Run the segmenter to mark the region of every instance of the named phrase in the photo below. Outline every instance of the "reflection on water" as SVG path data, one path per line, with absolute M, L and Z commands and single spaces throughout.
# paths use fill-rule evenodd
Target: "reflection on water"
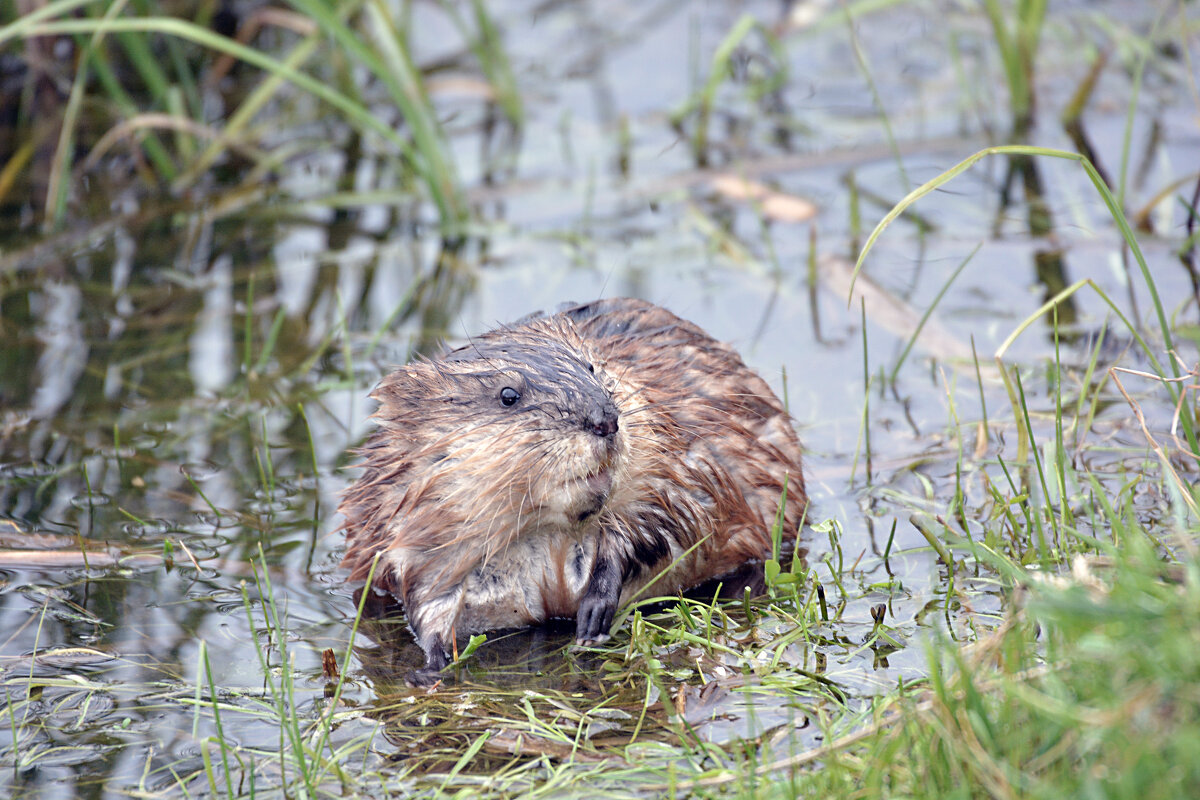
M 840 254 L 905 191 L 987 144 L 993 110 L 962 94 L 999 91 L 1001 77 L 983 55 L 966 65 L 983 88 L 961 88 L 942 36 L 979 39 L 974 27 L 921 8 L 896 8 L 855 22 L 909 177 L 900 172 L 844 24 L 789 30 L 766 4 L 579 3 L 495 9 L 527 108 L 521 128 L 470 93 L 437 96 L 478 224 L 449 247 L 392 164 L 354 136 L 344 148 L 287 161 L 274 183 L 247 187 L 229 173 L 198 195 L 164 204 L 107 175 L 79 187 L 67 228 L 39 239 L 26 201 L 7 197 L 0 236 L 0 522 L 4 548 L 34 550 L 0 564 L 0 663 L 11 710 L 4 758 L 18 761 L 7 781 L 12 792 L 106 796 L 101 785 L 177 794 L 176 778 L 204 770 L 203 739 L 216 733 L 213 697 L 227 704 L 224 734 L 254 753 L 279 749 L 279 721 L 258 710 L 267 697 L 259 654 L 285 672 L 253 565 L 261 547 L 298 676 L 294 701 L 311 720 L 327 707 L 320 652 L 345 652 L 355 602 L 338 569 L 337 496 L 370 411 L 366 393 L 384 371 L 418 353 L 564 301 L 631 293 L 665 305 L 736 345 L 787 399 L 811 454 L 809 486 L 819 514 L 842 522 L 840 541 L 814 536 L 809 559 L 821 581 L 842 573 L 845 593 L 827 588 L 844 621 L 815 650 L 789 649 L 787 667 L 825 674 L 852 704 L 924 674 L 922 649 L 863 650 L 873 606 L 882 602 L 902 639 L 934 626 L 967 641 L 1001 612 L 1002 586 L 984 574 L 953 588 L 904 511 L 918 505 L 940 514 L 958 492 L 977 511 L 992 502 L 983 472 L 958 476 L 959 426 L 978 418 L 974 371 L 945 364 L 935 343 L 920 343 L 892 388 L 871 393 L 869 473 L 859 462 L 864 375 L 859 308 L 807 281 L 811 250 Z M 1083 275 L 1146 310 L 1145 288 L 1124 273 L 1108 216 L 1074 164 L 1035 160 L 1022 169 L 1024 192 L 1006 197 L 1005 164 L 986 162 L 919 206 L 928 226 L 897 223 L 871 258 L 872 279 L 917 317 L 980 240 L 985 246 L 940 304 L 938 315 L 957 352 L 976 345 L 983 360 L 1048 295 Z M 421 656 L 399 626 L 376 622 L 355 645 L 351 682 L 341 701 L 357 713 L 334 733 L 335 745 L 385 726 L 371 758 L 431 751 L 426 770 L 457 762 L 485 709 L 553 688 L 589 708 L 607 691 L 614 699 L 585 734 L 601 743 L 635 735 L 670 741 L 672 719 L 657 690 L 599 675 L 600 657 L 571 651 L 561 633 L 541 631 L 499 636 L 453 678 L 465 697 L 459 716 L 438 717 L 401 682 Z M 784 728 L 814 743 L 807 697 L 780 702 L 767 677 L 741 685 L 736 667 L 680 648 L 663 668 L 693 683 L 690 720 L 712 742 Z M 1155 147 L 1137 204 L 1200 158 L 1184 86 L 1165 78 L 1152 84 Z M 784 225 L 710 188 L 720 170 L 755 176 L 784 193 L 814 200 L 820 211 L 811 225 Z M 703 147 L 696 148 L 694 95 L 715 50 L 744 9 L 763 20 L 718 88 Z M 1110 165 L 1118 159 L 1130 84 L 1114 71 L 1089 122 L 1091 147 Z M 1191 289 L 1173 253 L 1183 217 L 1177 206 L 1145 248 L 1164 296 L 1182 298 Z M 889 368 L 907 343 L 893 328 L 868 326 L 868 372 Z M 470 64 L 452 36 L 418 41 L 419 60 L 452 73 Z M 1058 318 L 1093 334 L 1109 311 L 1095 294 L 1080 294 Z M 1009 352 L 1017 364 L 1045 365 L 1055 346 L 1040 324 Z M 1100 408 L 1094 428 L 1118 447 L 1143 445 L 1115 421 Z M 1068 146 L 1049 113 L 1029 130 L 1030 141 Z M 1054 407 L 1044 372 L 1025 383 L 1041 412 Z M 1046 101 L 1074 88 L 1047 69 Z M 700 694 L 703 675 L 731 678 L 721 693 Z M 1086 365 L 1087 339 L 1062 352 L 1062 360 Z M 1005 409 L 1002 387 L 986 386 L 988 410 Z M 1002 427 L 991 446 L 1010 453 L 1016 436 Z M 414 14 L 438 20 L 437 8 L 415 5 Z M 498 737 L 484 758 L 512 750 Z M 1140 4 L 1117 4 L 1136 19 Z

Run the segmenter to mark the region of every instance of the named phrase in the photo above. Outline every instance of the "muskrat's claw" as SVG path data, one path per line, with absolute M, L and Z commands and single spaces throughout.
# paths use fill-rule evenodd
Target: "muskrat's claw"
M 617 607 L 615 603 L 610 604 L 599 598 L 586 597 L 581 600 L 577 618 L 576 643 L 582 645 L 600 644 L 610 638 L 609 632 Z
M 441 670 L 449 664 L 449 657 L 441 636 L 434 634 L 426 641 L 418 634 L 418 640 L 422 645 L 426 655 L 425 665 L 421 669 L 410 671 L 405 677 L 408 684 L 415 688 L 428 688 L 434 686 L 442 680 Z

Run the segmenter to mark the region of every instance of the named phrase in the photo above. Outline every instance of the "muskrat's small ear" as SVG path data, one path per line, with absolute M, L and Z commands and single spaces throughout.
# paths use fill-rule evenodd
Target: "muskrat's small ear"
M 409 405 L 428 397 L 437 390 L 434 387 L 441 383 L 440 377 L 428 362 L 416 361 L 392 371 L 382 379 L 370 396 L 382 403 L 401 405 Z

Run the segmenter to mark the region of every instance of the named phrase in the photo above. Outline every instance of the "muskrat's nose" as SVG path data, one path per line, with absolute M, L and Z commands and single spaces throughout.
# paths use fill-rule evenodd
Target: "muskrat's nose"
M 613 409 L 599 409 L 589 415 L 588 426 L 591 432 L 597 436 L 606 437 L 613 436 L 618 430 L 618 425 L 617 412 Z

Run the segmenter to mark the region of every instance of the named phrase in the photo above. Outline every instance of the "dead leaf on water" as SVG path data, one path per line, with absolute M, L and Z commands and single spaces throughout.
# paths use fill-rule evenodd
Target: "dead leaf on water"
M 723 709 L 723 703 L 730 694 L 728 690 L 720 681 L 712 680 L 702 686 L 682 684 L 678 688 L 675 699 L 676 712 L 690 724 L 695 725 L 709 721 Z
M 327 648 L 322 651 L 322 669 L 323 677 L 329 680 L 338 680 L 340 673 L 334 652 L 332 648 Z
M 116 659 L 118 655 L 87 647 L 65 647 L 41 651 L 31 655 L 24 655 L 10 658 L 5 660 L 5 666 L 9 668 L 18 667 L 23 664 L 27 666 L 31 661 L 39 666 L 48 666 L 64 668 L 99 665 Z
M 449 75 L 431 78 L 426 81 L 426 91 L 432 96 L 445 96 L 450 95 L 485 101 L 494 101 L 496 97 L 496 90 L 492 84 L 482 80 L 465 75 Z
M 775 221 L 793 223 L 803 222 L 813 218 L 817 212 L 815 204 L 803 198 L 777 191 L 762 183 L 727 173 L 714 176 L 711 181 L 712 188 L 720 194 L 732 200 L 748 200 L 757 201 L 762 214 L 766 217 Z

